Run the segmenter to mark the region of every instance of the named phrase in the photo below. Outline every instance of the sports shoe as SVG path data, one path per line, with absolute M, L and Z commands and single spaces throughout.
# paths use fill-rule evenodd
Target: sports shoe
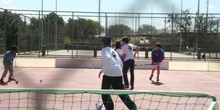
M 134 86 L 131 86 L 130 90 L 133 90 L 134 88 Z
M 9 79 L 8 77 L 8 82 L 15 81 L 15 79 L 10 77 Z
M 159 77 L 157 77 L 157 82 L 159 82 Z
M 149 80 L 152 80 L 153 76 L 152 74 L 149 78 Z
M 2 78 L 1 80 L 0 78 L 0 83 L 3 84 L 5 83 Z
M 125 90 L 129 89 L 129 86 L 125 85 L 124 88 Z

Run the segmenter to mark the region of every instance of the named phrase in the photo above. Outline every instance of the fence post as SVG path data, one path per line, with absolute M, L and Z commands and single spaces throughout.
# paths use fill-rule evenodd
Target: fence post
M 6 23 L 7 19 L 7 10 L 5 10 L 4 15 L 4 38 L 3 36 L 4 42 L 4 49 L 3 53 L 5 53 L 7 50 L 7 21 Z
M 45 56 L 45 53 L 46 49 L 44 44 L 42 47 L 42 56 Z
M 199 47 L 198 52 L 197 58 L 200 59 L 201 59 L 201 47 L 200 49 Z
M 97 48 L 98 47 L 94 46 L 94 58 L 98 57 L 97 56 Z
M 146 47 L 145 52 L 145 59 L 148 59 L 148 47 Z

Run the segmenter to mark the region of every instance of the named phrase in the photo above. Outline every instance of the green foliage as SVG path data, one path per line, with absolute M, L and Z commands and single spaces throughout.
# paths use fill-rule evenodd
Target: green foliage
M 58 36 L 57 40 L 58 38 L 57 47 L 58 49 L 63 48 L 64 36 L 64 34 L 62 33 L 64 30 L 63 28 L 65 24 L 64 19 L 55 13 L 53 12 L 45 16 L 44 15 L 43 22 L 43 45 L 46 45 L 47 47 L 47 49 L 54 49 L 55 47 L 55 34 L 59 35 Z M 30 20 L 30 24 L 28 26 L 32 33 L 33 38 L 35 42 L 34 46 L 38 49 L 39 49 L 39 46 L 42 39 L 41 40 L 42 24 L 42 19 L 37 18 L 33 17 Z M 57 24 L 56 26 L 56 22 L 57 20 Z M 57 33 L 55 32 L 56 30 L 57 32 Z M 57 29 L 56 27 L 57 25 Z
M 210 33 L 214 33 L 212 32 L 217 31 L 217 26 L 219 21 L 218 20 L 214 20 L 215 17 L 213 16 L 209 16 L 207 21 L 207 25 L 206 22 L 206 16 L 203 14 L 199 16 L 196 18 L 195 28 L 199 30 L 198 31 L 201 35 L 201 33 L 205 33 L 206 31 Z
M 111 36 L 118 35 L 132 35 L 133 33 L 132 29 L 126 25 L 122 24 L 115 24 L 117 25 L 113 25 L 109 26 L 108 30 L 107 31 L 107 35 Z
M 95 21 L 88 19 L 87 19 L 80 18 L 76 20 L 70 19 L 69 19 L 65 26 L 65 35 L 70 36 L 71 36 L 70 38 L 74 41 L 78 41 L 82 40 L 83 41 L 87 39 L 92 39 L 96 36 L 98 35 L 104 30 L 100 23 L 99 23 L 96 21 Z M 100 32 L 99 30 L 100 28 Z
M 6 49 L 9 49 L 11 45 L 17 45 L 18 39 L 18 27 L 17 23 L 22 20 L 20 18 L 17 14 L 16 14 L 6 11 L 2 12 L 0 12 L 0 24 L 1 36 L 0 40 L 1 38 L 1 42 L 5 42 L 4 38 L 6 34 Z
M 139 33 L 140 35 L 153 34 L 157 34 L 157 30 L 156 27 L 146 24 L 143 24 L 143 25 L 139 27 Z
M 44 19 L 47 23 L 56 25 L 56 21 L 57 21 L 57 25 L 63 27 L 65 23 L 63 19 L 63 18 L 56 14 L 57 13 L 51 12 L 53 13 L 50 13 L 44 17 Z
M 48 45 L 50 45 L 52 49 L 54 45 L 55 29 L 56 22 L 57 20 L 58 31 L 61 33 L 58 33 L 59 37 L 59 44 L 61 41 L 61 45 L 66 44 L 78 42 L 82 42 L 95 43 L 99 44 L 100 40 L 96 37 L 103 32 L 103 28 L 99 22 L 88 19 L 81 18 L 77 19 L 69 19 L 66 24 L 62 17 L 53 12 L 43 17 L 44 29 L 44 39 Z M 19 41 L 19 50 L 26 51 L 31 50 L 33 45 L 35 46 L 34 50 L 39 49 L 39 43 L 41 39 L 41 24 L 42 20 L 38 18 L 34 18 L 25 17 L 29 20 L 25 21 L 20 18 L 25 16 L 14 13 L 4 11 L 0 11 L 0 46 L 4 47 L 5 42 L 4 38 L 6 34 L 6 47 L 8 48 L 12 45 L 18 45 Z M 218 33 L 217 35 L 219 21 L 215 20 L 215 17 L 210 14 L 207 21 L 205 14 L 194 16 L 190 14 L 189 10 L 183 11 L 182 20 L 180 14 L 169 14 L 168 16 L 169 18 L 167 22 L 171 24 L 172 22 L 174 25 L 174 29 L 182 30 L 182 37 L 183 47 L 187 46 L 191 47 L 195 46 L 196 33 L 198 30 L 199 38 L 199 48 L 220 48 L 218 44 L 220 40 Z M 180 34 L 175 34 L 172 38 L 167 29 L 156 29 L 156 27 L 146 24 L 141 25 L 138 30 L 138 32 L 134 32 L 137 30 L 132 30 L 129 26 L 122 24 L 116 24 L 108 27 L 106 34 L 113 37 L 117 39 L 118 38 L 126 35 L 130 37 L 132 43 L 139 43 L 139 39 L 146 39 L 150 40 L 150 43 L 153 44 L 158 41 L 163 44 L 170 45 L 172 40 L 174 45 L 178 45 L 180 40 L 179 38 Z M 189 32 L 193 26 L 195 28 L 195 32 Z M 2 48 L 1 48 L 0 52 L 3 53 L 4 48 Z M 194 22 L 195 18 L 195 25 L 192 25 L 192 21 Z M 166 32 L 167 36 L 162 33 Z M 134 37 L 137 33 L 138 37 Z
M 71 40 L 69 36 L 65 35 L 64 38 L 64 42 L 65 46 L 66 44 L 70 44 L 71 42 Z

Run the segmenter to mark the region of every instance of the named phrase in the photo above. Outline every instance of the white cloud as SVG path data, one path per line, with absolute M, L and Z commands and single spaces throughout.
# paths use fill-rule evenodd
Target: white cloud
M 209 8 L 214 9 L 218 8 L 217 7 L 213 5 L 209 5 Z
M 8 4 L 9 4 L 13 1 L 11 0 L 1 0 L 1 3 Z

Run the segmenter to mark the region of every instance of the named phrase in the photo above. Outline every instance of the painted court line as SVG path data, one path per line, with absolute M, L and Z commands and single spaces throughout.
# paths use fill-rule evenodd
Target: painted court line
M 208 78 L 211 79 L 215 80 L 219 82 L 220 82 L 220 79 L 215 78 L 204 74 L 197 72 L 193 72 L 195 73 Z

